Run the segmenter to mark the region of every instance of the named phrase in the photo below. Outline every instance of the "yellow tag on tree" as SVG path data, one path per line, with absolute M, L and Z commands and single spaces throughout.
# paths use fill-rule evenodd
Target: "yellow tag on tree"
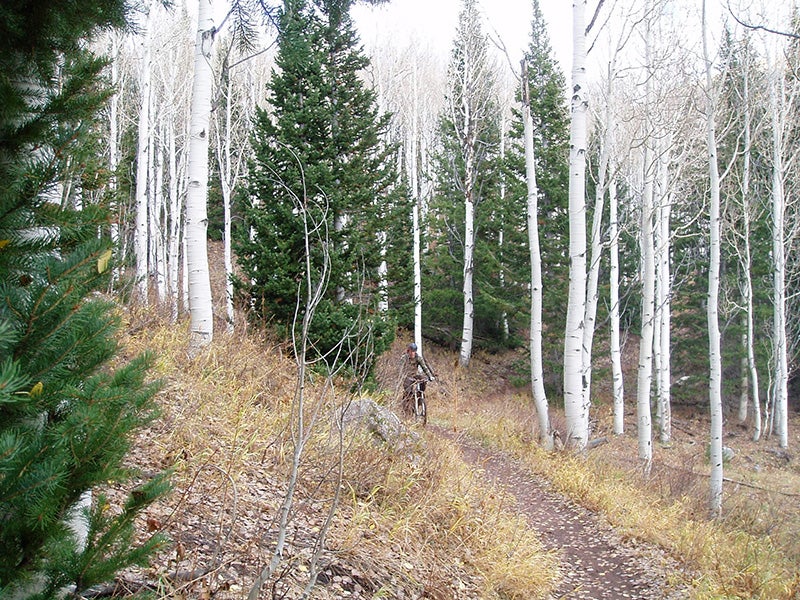
M 98 273 L 102 273 L 106 271 L 110 260 L 112 255 L 112 250 L 108 249 L 99 256 L 97 263 L 97 267 Z
M 30 398 L 35 398 L 41 395 L 43 391 L 43 383 L 40 381 L 35 384 L 31 389 L 29 393 Z

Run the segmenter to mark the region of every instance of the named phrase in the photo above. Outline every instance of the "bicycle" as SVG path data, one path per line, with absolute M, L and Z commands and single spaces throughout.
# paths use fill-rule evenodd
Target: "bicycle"
M 427 423 L 427 407 L 425 397 L 425 392 L 427 383 L 427 379 L 421 376 L 416 376 L 414 380 L 410 397 L 407 397 L 406 404 L 406 411 L 411 414 L 417 422 L 421 422 L 423 428 Z

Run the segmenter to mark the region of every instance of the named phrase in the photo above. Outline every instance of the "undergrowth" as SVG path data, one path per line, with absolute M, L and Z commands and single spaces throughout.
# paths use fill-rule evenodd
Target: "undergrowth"
M 456 448 L 446 441 L 423 436 L 416 448 L 396 448 L 362 432 L 345 438 L 341 447 L 336 415 L 351 399 L 348 381 L 327 382 L 316 373 L 306 383 L 318 420 L 302 463 L 281 567 L 260 597 L 299 597 L 317 556 L 320 576 L 311 598 L 334 598 L 361 593 L 363 597 L 424 597 L 438 599 L 527 599 L 547 597 L 557 578 L 556 562 L 522 520 L 500 502 L 460 459 Z M 139 309 L 131 312 L 123 345 L 129 355 L 147 348 L 158 357 L 153 375 L 166 383 L 160 396 L 163 417 L 143 436 L 130 459 L 142 468 L 174 468 L 174 494 L 148 514 L 142 528 L 165 531 L 173 542 L 148 572 L 126 574 L 126 586 L 147 588 L 158 598 L 243 598 L 275 548 L 279 507 L 285 492 L 294 439 L 290 423 L 294 408 L 296 368 L 288 347 L 260 334 L 217 334 L 213 343 L 194 357 L 187 356 L 188 325 L 171 325 L 153 311 Z M 328 510 L 337 509 L 320 554 L 318 544 Z M 343 457 L 343 477 L 337 478 L 339 456 Z
M 791 496 L 773 497 L 766 504 L 763 495 L 748 494 L 752 489 L 726 483 L 726 517 L 716 521 L 707 519 L 705 471 L 701 468 L 687 476 L 687 469 L 654 469 L 649 478 L 644 477 L 635 460 L 630 464 L 620 463 L 619 456 L 637 457 L 636 440 L 634 436 L 611 438 L 603 447 L 578 456 L 565 451 L 548 454 L 533 443 L 535 422 L 532 404 L 527 397 L 510 392 L 504 395 L 473 394 L 471 390 L 481 387 L 481 383 L 473 384 L 473 379 L 486 380 L 479 367 L 468 373 L 461 371 L 455 375 L 449 401 L 440 403 L 436 419 L 444 426 L 465 432 L 488 447 L 497 448 L 522 459 L 530 471 L 552 482 L 555 488 L 584 506 L 603 515 L 622 535 L 657 545 L 679 561 L 684 570 L 673 574 L 674 583 L 688 585 L 694 599 L 753 598 L 768 600 L 796 599 L 800 597 L 800 531 L 796 507 L 797 489 Z M 561 418 L 558 411 L 553 411 L 552 419 L 557 428 Z M 682 489 L 682 494 L 668 493 Z

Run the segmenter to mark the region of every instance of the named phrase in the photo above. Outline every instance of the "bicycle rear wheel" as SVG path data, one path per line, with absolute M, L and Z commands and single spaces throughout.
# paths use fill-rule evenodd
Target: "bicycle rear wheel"
M 415 416 L 416 421 L 421 422 L 424 428 L 427 423 L 427 408 L 424 393 L 420 391 L 418 391 L 415 398 L 414 410 Z

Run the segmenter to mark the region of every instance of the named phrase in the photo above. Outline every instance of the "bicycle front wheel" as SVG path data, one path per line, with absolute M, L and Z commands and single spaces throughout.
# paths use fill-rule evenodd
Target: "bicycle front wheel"
M 423 427 L 427 425 L 427 411 L 426 402 L 423 394 L 421 392 L 417 397 L 415 403 L 415 416 L 416 420 L 422 423 Z

